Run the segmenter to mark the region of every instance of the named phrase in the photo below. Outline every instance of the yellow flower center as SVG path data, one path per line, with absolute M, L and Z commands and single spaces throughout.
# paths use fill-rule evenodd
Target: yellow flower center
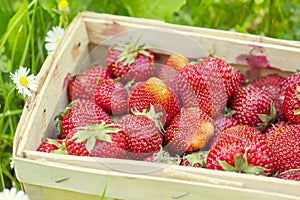
M 69 8 L 69 4 L 67 0 L 60 0 L 58 6 L 59 9 L 61 10 Z
M 60 42 L 60 38 L 56 38 L 55 43 L 56 41 L 56 44 Z
M 27 77 L 23 76 L 22 76 L 19 81 L 20 81 L 21 85 L 25 87 L 27 87 L 28 83 L 28 81 Z

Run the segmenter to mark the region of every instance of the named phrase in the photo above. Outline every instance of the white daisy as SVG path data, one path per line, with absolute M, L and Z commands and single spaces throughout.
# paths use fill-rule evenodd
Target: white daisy
M 53 27 L 51 31 L 50 29 L 47 33 L 45 41 L 46 42 L 45 47 L 48 52 L 49 53 L 55 50 L 57 46 L 64 34 L 64 29 L 58 26 L 54 27 Z
M 26 94 L 27 96 L 31 96 L 32 95 L 30 91 L 30 90 L 35 91 L 37 90 L 37 85 L 36 78 L 33 74 L 29 75 L 28 75 L 30 70 L 23 67 L 24 66 L 19 66 L 21 67 L 14 73 L 10 73 L 11 78 L 16 85 L 16 88 L 20 94 L 22 94 L 25 98 Z
M 0 199 L 3 200 L 29 200 L 29 197 L 22 191 L 17 191 L 16 188 L 12 188 L 9 190 L 10 189 L 5 189 L 1 192 L 0 193 Z

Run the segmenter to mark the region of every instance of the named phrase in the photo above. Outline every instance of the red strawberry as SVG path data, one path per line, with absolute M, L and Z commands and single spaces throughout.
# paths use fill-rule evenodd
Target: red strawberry
M 41 143 L 38 148 L 37 151 L 41 152 L 52 153 L 56 153 L 65 154 L 67 153 L 65 147 L 65 140 L 57 139 L 53 139 L 47 138 L 47 140 Z
M 166 145 L 165 148 L 173 155 L 183 155 L 181 154 L 199 150 L 204 147 L 208 140 L 213 134 L 214 129 L 212 124 L 212 120 L 207 114 L 197 107 L 190 107 L 183 110 L 175 117 L 170 126 L 169 126 L 164 134 L 164 137 Z
M 110 117 L 101 107 L 97 105 L 93 102 L 86 100 L 76 100 L 72 102 L 71 102 L 67 108 L 56 117 L 59 119 L 57 126 L 61 134 L 60 137 L 62 139 L 66 137 L 66 136 L 70 131 L 79 127 L 98 124 L 102 121 L 105 121 L 107 123 L 112 123 L 112 119 Z
M 124 132 L 123 132 L 114 124 L 106 124 L 103 120 L 101 124 L 77 128 L 72 130 L 66 137 L 66 149 L 70 155 L 81 156 L 101 157 L 106 158 L 119 158 L 121 159 L 125 158 L 126 152 L 126 144 Z
M 244 83 L 244 77 L 242 73 L 237 69 L 228 64 L 225 60 L 215 57 L 208 57 L 201 60 L 202 64 L 212 66 L 218 70 L 221 74 L 221 77 L 223 82 L 225 86 L 227 98 L 228 98 L 232 95 L 236 88 L 243 85 Z
M 288 123 L 287 121 L 279 121 L 274 124 L 272 124 L 272 126 L 265 130 L 263 133 L 266 137 L 268 137 L 273 134 L 276 130 L 289 124 Z
M 274 101 L 275 107 L 277 110 L 277 117 L 282 120 L 286 119 L 285 118 L 282 112 L 281 107 L 282 102 L 281 97 L 281 89 L 284 78 L 280 76 L 277 74 L 271 74 L 264 76 L 254 80 L 249 83 L 249 84 L 253 86 L 258 87 L 267 91 L 271 94 Z
M 210 150 L 208 154 L 206 162 L 207 168 L 211 169 L 220 170 L 232 171 L 246 173 L 260 173 L 262 172 L 267 175 L 271 175 L 274 171 L 275 164 L 272 155 L 272 150 L 267 144 L 265 138 L 259 131 L 252 127 L 247 125 L 239 125 L 226 129 L 219 134 L 214 145 Z
M 153 77 L 144 82 L 140 84 L 133 89 L 131 91 L 128 102 L 129 108 L 129 112 L 132 113 L 136 111 L 142 112 L 144 109 L 149 110 L 152 104 L 158 114 L 160 111 L 163 115 L 159 119 L 164 127 L 168 126 L 176 115 L 180 110 L 180 103 L 178 98 L 175 93 L 166 86 L 163 81 L 157 78 Z
M 102 67 L 96 67 L 88 69 L 85 73 L 76 76 L 69 82 L 68 89 L 68 97 L 70 101 L 72 101 L 76 99 L 82 99 L 93 100 L 93 98 L 92 93 L 97 84 L 99 79 L 107 79 L 111 78 L 111 77 L 107 70 Z
M 288 88 L 287 89 L 284 95 L 284 99 L 282 105 L 282 110 L 287 119 L 291 122 L 296 124 L 300 124 L 300 82 L 297 83 L 292 85 Z
M 228 128 L 239 125 L 239 123 L 235 118 L 227 116 L 221 115 L 218 116 L 213 118 L 214 133 L 212 137 L 210 137 L 209 142 L 208 140 L 206 147 L 205 145 L 205 149 L 210 149 L 214 142 L 214 141 L 221 132 Z
M 180 54 L 173 54 L 168 57 L 168 58 L 161 66 L 158 70 L 157 75 L 157 77 L 165 82 L 165 84 L 177 94 L 179 93 L 177 81 L 177 76 L 179 73 L 180 69 L 182 69 L 188 62 L 188 58 Z
M 180 72 L 178 76 L 178 86 L 180 91 L 180 95 L 184 108 L 199 106 L 199 108 L 211 116 L 216 116 L 221 112 L 227 101 L 226 90 L 225 86 L 222 80 L 222 74 L 216 69 L 214 64 L 209 62 L 204 65 L 202 62 L 194 65 L 188 63 Z
M 270 93 L 260 88 L 255 87 L 251 86 L 249 87 L 241 87 L 236 90 L 232 96 L 229 103 L 229 107 L 234 111 L 233 117 L 237 119 L 240 124 L 249 125 L 258 129 L 262 131 L 266 129 L 276 118 L 276 110 L 273 105 L 273 99 Z
M 147 116 L 146 112 L 145 110 L 144 115 L 136 115 L 128 114 L 121 117 L 118 121 L 118 123 L 125 134 L 126 141 L 128 145 L 128 154 L 129 158 L 142 160 L 156 152 L 159 151 L 162 145 L 162 136 L 153 119 Z
M 288 180 L 300 181 L 300 169 L 292 169 L 281 173 L 274 177 L 278 178 Z
M 269 145 L 273 152 L 273 156 L 276 164 L 275 170 L 279 172 L 283 172 L 291 169 L 295 169 L 300 168 L 300 147 L 299 149 L 300 143 L 300 125 L 296 124 L 298 125 L 287 125 L 277 130 L 267 138 L 267 141 Z
M 127 97 L 128 99 L 127 91 L 124 85 L 121 83 L 111 79 L 107 79 L 99 82 L 94 90 L 93 94 L 95 103 L 98 105 L 109 114 L 113 114 L 116 115 L 121 114 L 125 112 L 127 108 Z
M 152 51 L 150 51 L 148 47 L 144 45 L 138 45 L 140 37 L 134 44 L 118 44 L 110 48 L 107 55 L 106 60 L 107 68 L 110 73 L 115 78 L 120 78 L 120 81 L 125 83 L 133 80 L 136 82 L 144 81 L 148 79 L 153 76 L 155 68 L 154 65 L 154 55 Z
M 291 74 L 289 76 L 285 77 L 282 83 L 281 89 L 281 93 L 282 99 L 287 89 L 292 85 L 296 83 L 300 82 L 300 74 L 298 73 L 295 73 Z
M 179 164 L 179 165 L 184 166 L 189 166 L 199 168 L 206 168 L 206 164 L 207 152 L 201 151 L 197 151 L 199 152 L 196 152 L 184 155 L 181 160 Z

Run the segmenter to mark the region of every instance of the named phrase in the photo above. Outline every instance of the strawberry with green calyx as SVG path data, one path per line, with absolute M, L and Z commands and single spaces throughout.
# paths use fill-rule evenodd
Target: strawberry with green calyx
M 157 74 L 156 76 L 163 81 L 164 81 L 167 86 L 177 94 L 179 94 L 179 90 L 177 81 L 177 77 L 179 73 L 180 70 L 187 64 L 188 64 L 188 58 L 180 54 L 171 54 L 167 59 L 160 67 L 157 72 Z
M 297 169 L 293 169 L 285 171 L 276 175 L 275 177 L 278 178 L 287 180 L 300 181 L 300 170 L 299 168 Z
M 300 142 L 300 125 L 298 124 L 290 124 L 278 129 L 272 134 L 267 137 L 266 140 L 268 144 L 272 150 L 274 159 L 276 163 L 275 171 L 279 172 L 283 172 L 291 169 L 295 169 L 300 168 L 300 148 L 299 150 Z
M 125 136 L 123 132 L 119 129 L 117 125 L 112 123 L 107 125 L 103 120 L 100 124 L 91 126 L 81 127 L 74 129 L 67 135 L 66 140 L 66 149 L 70 155 L 81 156 L 101 157 L 106 158 L 118 158 L 122 159 L 125 158 L 126 152 L 126 145 Z
M 50 153 L 63 154 L 67 154 L 65 143 L 65 140 L 57 139 L 53 139 L 47 138 L 47 140 L 41 143 L 38 148 L 37 151 L 42 152 Z
M 109 114 L 112 114 L 117 115 L 126 112 L 127 108 L 127 99 L 128 97 L 126 88 L 122 83 L 117 80 L 109 79 L 105 79 L 107 80 L 100 80 L 94 90 L 93 94 L 94 98 L 94 102 L 98 105 Z
M 257 87 L 250 86 L 248 87 L 239 87 L 234 93 L 231 98 L 229 102 L 229 106 L 234 112 L 233 117 L 241 124 L 249 125 L 256 128 L 261 131 L 265 130 L 272 123 L 276 120 L 276 116 L 277 112 L 273 102 L 273 98 L 269 92 Z
M 123 116 L 118 120 L 118 124 L 125 133 L 125 137 L 127 144 L 127 153 L 129 158 L 134 159 L 142 160 L 157 152 L 161 148 L 162 144 L 162 136 L 155 122 L 157 118 L 161 116 L 161 113 L 149 113 L 155 109 L 152 105 L 150 111 L 145 110 L 142 112 L 135 111 L 133 114 L 128 114 Z
M 209 138 L 213 135 L 214 129 L 211 118 L 203 111 L 197 107 L 191 107 L 181 110 L 180 112 L 174 119 L 171 124 L 166 130 L 164 137 L 165 142 L 166 146 L 165 147 L 168 152 L 172 155 L 176 155 L 180 156 L 185 153 L 188 153 L 199 150 L 205 146 Z
M 112 120 L 108 114 L 99 106 L 94 103 L 94 102 L 86 100 L 76 100 L 72 102 L 71 102 L 65 110 L 59 113 L 59 115 L 55 118 L 58 120 L 57 125 L 57 127 L 60 133 L 60 139 L 64 139 L 69 132 L 74 129 L 78 127 L 80 127 L 98 124 L 102 121 L 104 121 L 109 124 L 110 123 L 112 123 Z
M 102 67 L 94 67 L 89 69 L 88 69 L 85 73 L 77 75 L 71 79 L 68 85 L 68 95 L 69 101 L 74 101 L 72 100 L 80 99 L 93 100 L 93 96 L 92 95 L 93 91 L 97 84 L 99 79 L 103 79 L 102 80 L 111 78 L 111 76 L 107 70 L 108 69 L 106 69 Z
M 184 155 L 183 156 L 180 160 L 179 165 L 184 166 L 189 166 L 199 168 L 206 168 L 206 160 L 208 152 L 206 151 L 199 151 Z
M 159 119 L 160 123 L 162 124 L 164 128 L 168 127 L 171 122 L 180 110 L 180 103 L 178 98 L 176 94 L 168 88 L 164 82 L 156 77 L 152 77 L 145 82 L 139 84 L 132 89 L 129 98 L 128 103 L 129 111 L 132 115 L 136 111 L 143 112 L 145 109 L 149 111 L 152 104 L 154 106 L 156 113 L 162 113 L 162 115 Z
M 210 117 L 216 116 L 221 112 L 227 101 L 226 89 L 222 79 L 222 75 L 213 63 L 203 63 L 201 62 L 197 64 L 187 64 L 184 68 L 180 70 L 178 77 L 178 87 L 180 92 L 180 96 L 182 103 L 185 108 L 198 106 L 202 110 L 207 113 Z
M 221 170 L 236 171 L 234 172 L 249 173 L 271 175 L 274 171 L 276 161 L 274 161 L 272 150 L 267 143 L 265 137 L 256 129 L 250 126 L 246 125 L 239 125 L 226 129 L 219 134 L 213 146 L 210 150 L 207 157 L 206 163 L 207 169 Z
M 287 119 L 292 123 L 296 124 L 300 124 L 300 82 L 297 83 L 292 85 L 288 88 L 287 89 L 284 95 L 284 99 L 282 105 L 282 110 Z
M 139 38 L 132 44 L 126 44 L 120 43 L 110 48 L 107 55 L 106 60 L 107 68 L 110 74 L 115 78 L 120 78 L 120 81 L 125 83 L 134 80 L 137 82 L 144 81 L 148 79 L 153 76 L 155 68 L 154 65 L 154 53 L 150 50 L 148 46 L 144 44 L 139 46 Z

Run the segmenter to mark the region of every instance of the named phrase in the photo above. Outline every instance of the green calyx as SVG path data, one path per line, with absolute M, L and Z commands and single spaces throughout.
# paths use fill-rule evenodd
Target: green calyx
M 258 124 L 256 128 L 257 129 L 262 132 L 268 128 L 272 123 L 274 123 L 277 117 L 277 110 L 275 106 L 274 102 L 271 102 L 270 111 L 270 115 L 262 114 L 258 114 L 258 116 L 261 121 L 261 123 L 258 123 Z
M 263 171 L 267 169 L 264 168 L 259 166 L 249 166 L 247 158 L 247 153 L 248 149 L 247 148 L 243 156 L 236 154 L 234 157 L 235 166 L 232 166 L 225 161 L 218 160 L 218 162 L 225 171 L 233 172 L 237 172 L 242 173 L 259 175 L 263 174 Z
M 296 96 L 299 101 L 300 101 L 300 86 L 297 85 L 296 88 L 296 93 L 297 91 Z M 300 109 L 294 111 L 294 115 L 299 115 L 300 113 Z
M 163 113 L 161 112 L 156 113 L 154 105 L 151 104 L 149 110 L 145 109 L 144 108 L 142 112 L 141 112 L 136 109 L 133 111 L 132 112 L 134 115 L 139 116 L 145 116 L 149 118 L 154 122 L 156 126 L 162 134 L 165 132 L 165 131 L 161 122 L 159 119 L 159 118 L 163 116 Z
M 97 140 L 105 141 L 108 142 L 112 142 L 112 140 L 110 134 L 117 134 L 120 130 L 117 126 L 116 124 L 106 124 L 103 120 L 100 124 L 83 127 L 76 128 L 77 132 L 75 133 L 71 139 L 78 143 L 86 141 L 86 142 L 85 146 L 88 152 L 91 152 L 93 150 Z
M 61 154 L 68 154 L 66 148 L 66 142 L 65 138 L 63 141 L 62 139 L 62 144 L 59 143 L 54 139 L 47 138 L 47 142 L 52 145 L 56 146 L 58 149 L 55 150 L 50 153 Z
M 152 48 L 151 47 L 144 44 L 140 45 L 139 46 L 139 42 L 141 38 L 141 36 L 132 44 L 123 44 L 121 43 L 113 47 L 113 48 L 122 52 L 118 57 L 117 61 L 116 59 L 116 64 L 118 64 L 123 61 L 124 61 L 123 66 L 129 66 L 134 62 L 137 55 L 141 54 L 149 58 L 153 56 L 146 50 L 150 48 Z
M 182 159 L 182 160 L 186 159 L 189 163 L 190 166 L 193 166 L 198 163 L 203 167 L 206 167 L 206 160 L 208 153 L 208 151 L 200 151 L 196 152 L 189 154 L 183 156 Z
M 177 157 L 171 157 L 169 153 L 169 152 L 166 151 L 161 147 L 159 151 L 153 154 L 154 158 L 153 162 L 158 163 L 173 164 L 175 164 L 177 160 Z

